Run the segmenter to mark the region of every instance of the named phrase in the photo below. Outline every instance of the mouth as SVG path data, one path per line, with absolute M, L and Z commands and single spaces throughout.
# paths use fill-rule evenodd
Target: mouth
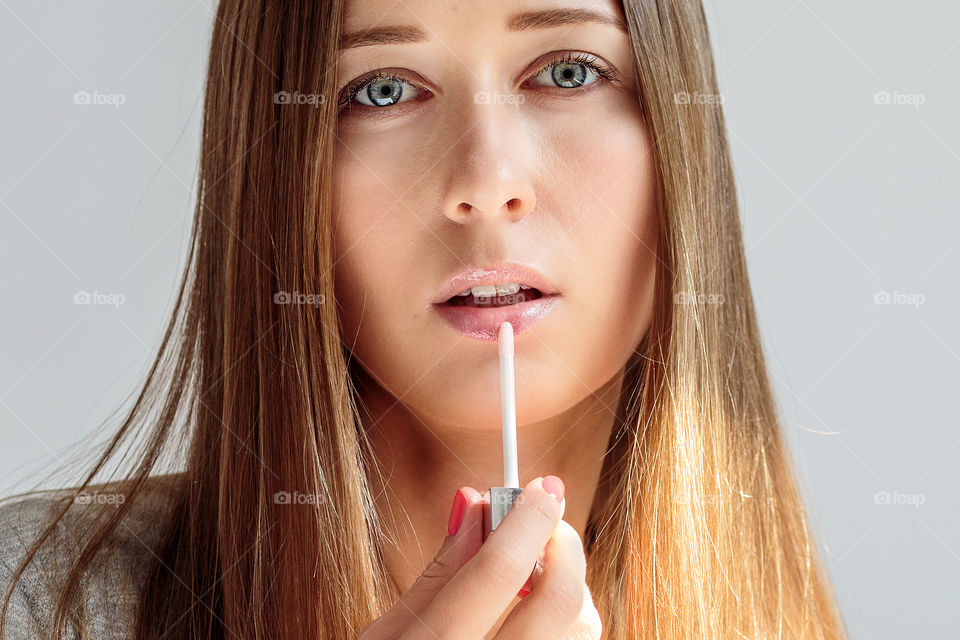
M 542 298 L 543 294 L 539 289 L 525 284 L 515 283 L 507 283 L 502 285 L 483 285 L 469 288 L 449 298 L 444 304 L 449 306 L 494 307 L 508 306 Z
M 559 290 L 539 271 L 533 267 L 517 263 L 508 262 L 490 267 L 471 267 L 449 278 L 441 287 L 439 293 L 432 301 L 434 305 L 443 305 L 460 306 L 464 304 L 475 306 L 502 306 L 560 294 Z
M 431 306 L 451 325 L 468 337 L 488 341 L 496 341 L 500 324 L 508 320 L 513 325 L 515 336 L 532 328 L 557 306 L 563 296 L 537 269 L 514 263 L 506 263 L 493 268 L 477 268 L 469 269 L 448 280 Z

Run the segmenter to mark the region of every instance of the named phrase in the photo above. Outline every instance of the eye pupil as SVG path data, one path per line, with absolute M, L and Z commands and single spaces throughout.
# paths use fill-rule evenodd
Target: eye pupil
M 367 85 L 366 95 L 372 104 L 379 107 L 390 106 L 399 102 L 403 92 L 403 82 L 392 77 L 378 79 L 372 82 Z
M 554 64 L 552 76 L 554 81 L 560 86 L 566 88 L 574 88 L 585 84 L 587 77 L 587 69 L 586 65 L 579 63 L 565 63 Z

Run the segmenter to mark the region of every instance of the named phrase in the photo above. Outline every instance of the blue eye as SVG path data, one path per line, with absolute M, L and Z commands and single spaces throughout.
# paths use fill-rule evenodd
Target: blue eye
M 546 65 L 533 79 L 538 79 L 545 75 L 556 86 L 562 88 L 577 88 L 591 84 L 601 78 L 610 81 L 616 81 L 613 71 L 601 64 L 595 56 L 580 54 L 573 56 L 566 54 L 565 56 Z
M 376 70 L 351 84 L 344 91 L 344 96 L 338 103 L 341 109 L 350 105 L 355 101 L 360 105 L 376 109 L 391 107 L 418 96 L 423 90 L 399 76 L 382 70 Z M 574 89 L 591 84 L 601 79 L 611 82 L 618 82 L 615 70 L 606 66 L 595 56 L 583 53 L 574 55 L 567 53 L 562 56 L 554 59 L 540 69 L 532 80 L 545 79 L 549 84 L 536 86 L 548 86 Z
M 357 88 L 353 96 L 361 105 L 373 107 L 386 107 L 405 101 L 412 95 L 416 95 L 417 88 L 401 78 L 393 76 L 376 76 Z M 364 102 L 361 98 L 365 99 L 369 102 Z

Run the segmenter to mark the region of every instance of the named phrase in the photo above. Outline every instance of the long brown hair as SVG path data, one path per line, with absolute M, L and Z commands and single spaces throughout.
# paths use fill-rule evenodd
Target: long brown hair
M 103 452 L 13 575 L 16 581 L 73 501 L 119 456 L 128 463 L 112 486 L 126 497 L 121 507 L 107 506 L 58 591 L 53 625 L 57 638 L 76 608 L 84 571 L 158 472 L 175 472 L 156 560 L 141 598 L 137 633 L 140 638 L 354 638 L 399 596 L 384 575 L 382 535 L 367 480 L 375 462 L 359 424 L 349 348 L 340 340 L 334 295 L 331 188 L 337 101 L 287 105 L 274 97 L 284 91 L 334 96 L 343 0 L 222 0 L 217 8 L 206 87 L 198 198 L 186 269 L 162 345 L 133 405 Z M 719 95 L 703 8 L 699 0 L 622 0 L 633 46 L 643 115 L 655 139 L 661 231 L 654 320 L 631 361 L 594 511 L 588 526 L 588 582 L 605 625 L 605 638 L 842 638 L 846 635 L 804 511 L 768 381 L 749 287 L 721 101 L 678 98 Z M 321 497 L 308 508 L 279 508 L 273 495 L 286 491 Z M 320 306 L 274 303 L 281 291 L 324 295 Z

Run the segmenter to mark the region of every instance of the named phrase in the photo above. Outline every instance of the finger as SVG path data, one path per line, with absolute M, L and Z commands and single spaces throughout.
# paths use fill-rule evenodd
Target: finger
M 541 571 L 541 564 L 543 556 L 543 552 L 542 549 L 535 564 L 534 568 L 529 575 L 517 595 L 521 599 L 530 593 L 531 591 L 534 574 Z M 482 496 L 485 508 L 489 508 L 489 491 L 485 491 Z M 561 513 L 561 518 L 562 515 L 565 502 L 562 502 Z M 483 532 L 484 536 L 486 536 L 487 532 L 485 528 Z M 487 526 L 485 522 L 483 527 Z
M 436 595 L 476 552 L 482 545 L 483 509 L 481 494 L 471 487 L 460 487 L 467 499 L 465 512 L 458 531 L 454 534 L 446 537 L 435 557 L 414 583 L 402 596 L 395 607 L 391 610 L 396 612 L 397 619 L 390 624 L 392 628 L 405 628 L 416 620 L 434 599 Z M 402 626 L 394 627 L 394 623 L 400 625 L 402 619 Z
M 534 567 L 538 557 L 560 520 L 564 505 L 543 489 L 540 476 L 527 484 L 507 515 L 472 558 L 447 583 L 424 613 L 424 621 L 435 636 L 449 639 L 474 638 L 490 629 L 501 617 L 504 611 L 513 601 Z
M 600 640 L 602 637 L 602 621 L 599 614 L 588 586 L 584 583 L 584 595 L 583 606 L 580 615 L 577 620 L 567 633 L 566 640 Z
M 542 573 L 534 577 L 532 593 L 524 598 L 510 613 L 501 626 L 495 640 L 517 640 L 534 637 L 565 638 L 578 620 L 584 607 L 586 561 L 581 540 L 575 528 L 561 520 L 545 548 Z

